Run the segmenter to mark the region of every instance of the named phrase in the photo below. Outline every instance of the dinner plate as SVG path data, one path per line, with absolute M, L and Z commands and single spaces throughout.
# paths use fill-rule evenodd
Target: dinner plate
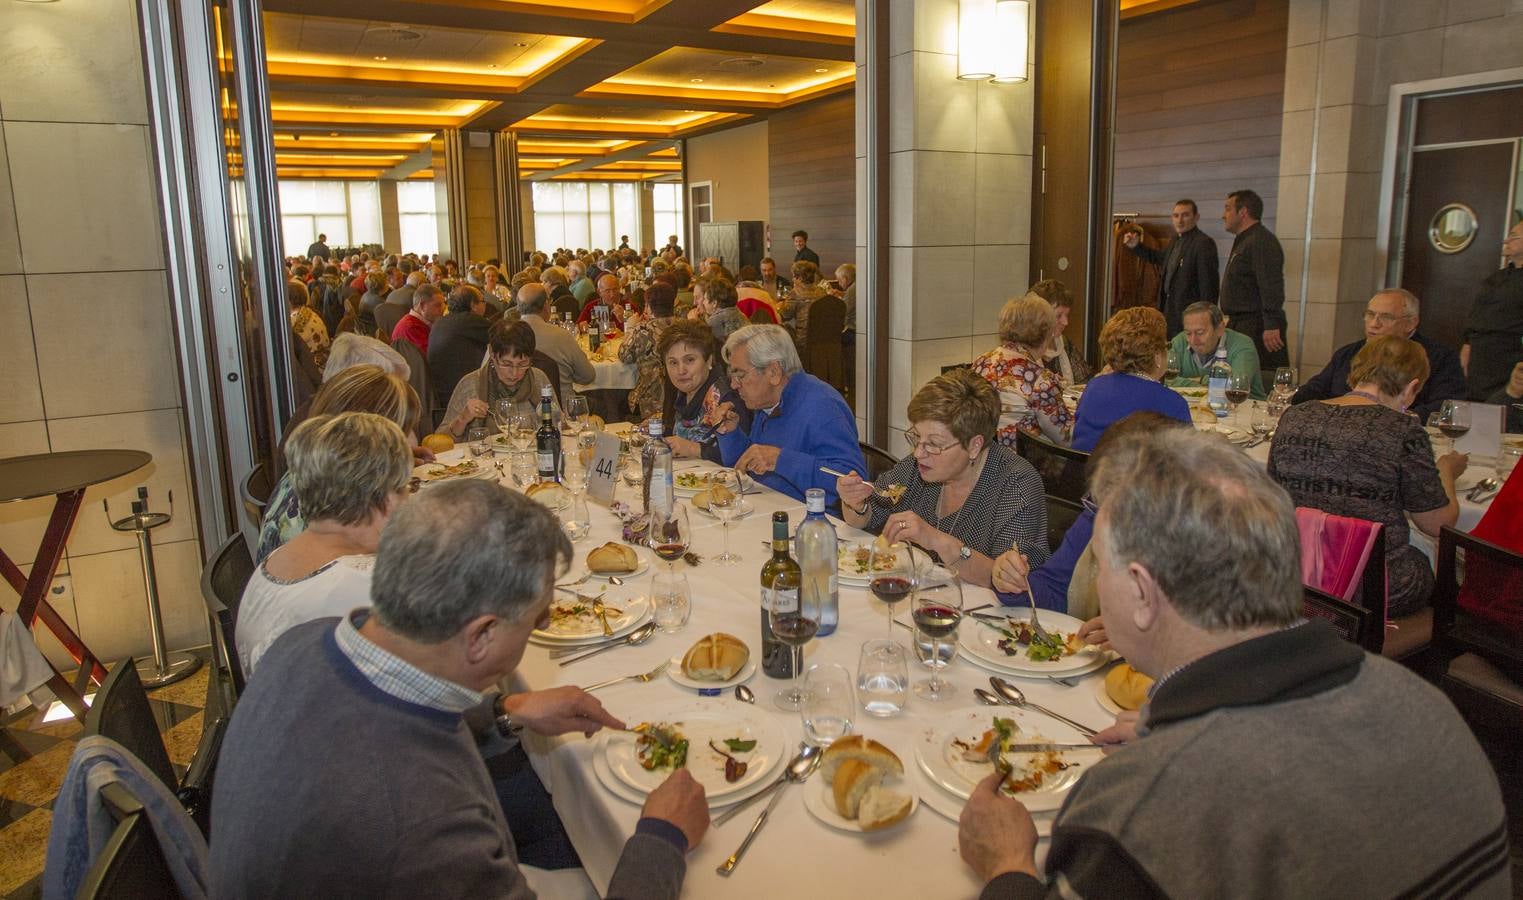
M 673 481 L 674 495 L 681 497 L 690 497 L 700 491 L 707 489 L 710 485 L 707 480 L 708 476 L 719 470 L 711 468 L 698 468 L 675 473 Z M 755 481 L 748 476 L 741 475 L 741 489 L 743 494 L 747 494 L 755 490 Z M 685 485 L 681 482 L 686 478 L 690 479 L 695 477 L 704 479 L 703 483 L 692 485 Z
M 835 806 L 832 786 L 822 778 L 812 778 L 803 785 L 805 807 L 817 820 L 831 828 L 856 834 L 871 835 L 891 832 L 899 828 L 912 817 L 920 802 L 917 792 L 907 778 L 894 777 L 885 785 L 888 789 L 909 795 L 911 799 L 911 809 L 904 819 L 886 827 L 869 831 L 862 828 L 858 821 L 841 816 Z
M 1016 720 L 1020 742 L 1082 743 L 1086 739 L 1073 728 L 1045 716 L 1012 707 L 980 707 L 951 713 L 938 720 L 932 728 L 921 731 L 915 749 L 915 758 L 922 772 L 937 786 L 966 801 L 976 784 L 993 772 L 992 764 L 986 761 L 972 762 L 963 758 L 961 750 L 951 744 L 956 739 L 972 744 L 990 727 L 995 716 Z M 1039 787 L 1015 794 L 1030 810 L 1056 810 L 1061 806 L 1067 792 L 1101 756 L 1098 746 L 1094 750 L 1064 751 L 1057 754 L 1061 761 L 1069 764 L 1068 768 L 1047 775 Z M 1008 757 L 1015 765 L 1043 754 L 1012 754 Z
M 724 681 L 703 681 L 691 678 L 683 673 L 681 655 L 670 659 L 666 672 L 671 680 L 681 686 L 701 691 L 725 689 L 746 682 L 755 674 L 757 666 L 754 657 L 749 658 L 745 666 L 733 677 Z
M 1099 706 L 1104 710 L 1114 716 L 1119 716 L 1124 710 L 1109 695 L 1106 689 L 1105 679 L 1097 678 L 1092 681 L 1093 687 L 1093 694 Z
M 1047 682 L 1047 673 L 1034 672 L 1027 670 L 1016 670 L 984 660 L 969 653 L 964 653 L 961 657 L 976 667 L 988 672 L 1011 678 L 1023 678 Z M 1101 670 L 1110 664 L 1116 657 L 1109 652 L 1100 654 L 1091 664 L 1079 669 L 1052 674 L 1065 678 L 1076 678 L 1085 676 Z
M 732 521 L 743 519 L 748 517 L 755 512 L 755 506 L 746 500 L 742 499 L 733 516 Z M 700 506 L 695 503 L 693 507 L 698 513 L 707 518 L 717 521 L 723 521 L 706 506 Z
M 601 623 L 596 617 L 589 615 L 582 619 L 557 623 L 553 622 L 549 628 L 533 630 L 531 636 L 547 643 L 570 645 L 593 643 L 605 639 Z M 613 630 L 613 637 L 621 636 L 633 630 L 650 617 L 650 603 L 644 595 L 619 599 L 603 598 L 606 606 L 621 611 L 617 617 L 610 612 L 608 616 L 609 625 Z M 580 603 L 591 609 L 591 601 L 579 599 L 558 591 L 553 606 L 570 607 Z
M 425 463 L 414 468 L 412 475 L 418 479 L 425 486 L 446 481 L 460 480 L 466 478 L 496 478 L 499 474 L 490 463 L 477 460 L 469 460 L 463 459 L 456 463 L 442 462 Z M 474 463 L 477 467 L 476 471 L 469 473 L 439 476 L 447 466 L 469 463 Z
M 635 577 L 647 571 L 650 567 L 649 561 L 643 557 L 639 557 L 639 561 L 636 568 L 632 571 L 627 573 L 622 572 L 605 574 L 593 573 L 584 568 L 592 580 L 607 582 L 612 576 L 616 576 L 622 579 L 627 579 Z M 585 568 L 585 557 L 583 563 Z
M 838 547 L 838 582 L 859 587 L 868 587 L 876 573 L 857 571 L 854 555 L 861 548 L 871 549 L 872 541 L 851 541 L 841 543 Z M 928 555 L 917 550 L 914 556 L 917 572 L 921 581 L 929 583 L 948 572 L 935 564 Z
M 906 770 L 906 779 L 914 786 L 916 795 L 923 805 L 955 824 L 959 823 L 966 800 L 953 794 L 933 784 L 918 766 L 913 766 Z M 1029 810 L 1032 814 L 1033 822 L 1039 838 L 1050 838 L 1055 818 L 1055 811 L 1041 811 Z
M 1042 675 L 1067 675 L 1093 666 L 1096 660 L 1106 658 L 1098 648 L 1088 646 L 1074 654 L 1049 661 L 1033 661 L 1026 658 L 1024 650 L 1014 655 L 1007 655 L 997 644 L 1004 636 L 992 626 L 972 617 L 964 617 L 959 630 L 959 641 L 969 655 L 997 667 L 1015 672 Z M 1051 632 L 1073 633 L 1079 630 L 1083 621 L 1065 614 L 1043 609 L 1038 611 L 1039 620 L 1044 628 Z M 1029 613 L 1022 613 L 1016 617 L 1017 622 Z
M 789 751 L 783 729 L 768 712 L 752 707 L 737 709 L 734 704 L 713 703 L 696 705 L 689 699 L 681 703 L 648 709 L 644 713 L 644 721 L 673 723 L 689 742 L 687 770 L 704 787 L 708 797 L 725 797 L 761 782 L 783 762 Z M 648 793 L 660 785 L 671 773 L 670 769 L 647 770 L 641 765 L 637 753 L 637 735 L 629 732 L 608 733 L 601 750 L 614 777 L 635 790 Z M 735 783 L 726 782 L 724 772 L 724 758 L 707 745 L 710 740 L 721 747 L 726 738 L 754 739 L 758 744 L 750 752 L 732 754 L 748 764 L 747 772 Z
M 647 799 L 647 794 L 630 787 L 614 776 L 606 760 L 603 751 L 602 737 L 594 746 L 592 757 L 592 769 L 597 779 L 609 793 L 637 807 L 643 806 Z M 741 802 L 764 790 L 777 776 L 772 777 L 754 784 L 744 790 L 729 794 L 721 798 L 706 797 L 706 803 L 712 813 Z

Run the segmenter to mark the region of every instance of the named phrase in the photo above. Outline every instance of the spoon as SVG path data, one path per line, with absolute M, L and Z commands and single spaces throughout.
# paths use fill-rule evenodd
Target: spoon
M 973 692 L 980 703 L 991 706 L 996 706 L 1005 705 L 1005 701 L 988 690 L 980 687 L 981 688 L 975 688 Z
M 557 663 L 562 667 L 591 657 L 608 650 L 624 646 L 637 646 L 644 643 L 650 639 L 656 631 L 656 626 L 654 622 L 649 622 L 629 634 L 621 641 L 615 641 L 583 654 L 571 658 Z
M 742 702 L 753 704 L 755 703 L 755 696 L 753 691 L 744 684 L 736 684 L 734 691 L 734 695 L 736 699 Z
M 822 748 L 805 743 L 801 743 L 799 752 L 790 762 L 781 776 L 770 785 L 752 796 L 741 801 L 723 813 L 713 818 L 711 825 L 717 827 L 732 819 L 752 803 L 773 792 L 785 783 L 798 783 L 808 778 L 822 760 Z
M 997 676 L 990 676 L 990 682 L 995 691 L 1010 704 L 1025 709 L 1030 709 L 1048 716 L 1069 725 L 1087 736 L 1094 736 L 1098 731 L 1028 700 L 1020 689 L 1008 681 Z
M 1467 492 L 1467 498 L 1472 501 L 1476 501 L 1483 494 L 1490 491 L 1498 485 L 1498 481 L 1496 478 L 1488 477 L 1480 481 Z

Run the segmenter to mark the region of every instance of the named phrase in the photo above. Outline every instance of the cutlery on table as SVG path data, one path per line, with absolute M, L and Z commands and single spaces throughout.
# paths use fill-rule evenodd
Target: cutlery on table
M 1087 736 L 1095 735 L 1097 730 L 1068 718 L 1047 708 L 1028 700 L 1022 691 L 1012 683 L 998 676 L 991 676 L 989 680 L 996 693 L 1009 704 L 1020 708 L 1033 710 L 1069 725 Z
M 1466 493 L 1467 499 L 1473 502 L 1477 502 L 1480 496 L 1498 487 L 1499 483 L 1496 478 L 1488 477 L 1481 480 Z
M 1488 501 L 1499 492 L 1500 488 L 1498 487 L 1493 487 L 1493 488 L 1476 497 L 1472 498 L 1472 502 L 1481 503 Z
M 591 577 L 591 573 L 589 570 L 579 578 L 573 581 L 554 585 L 557 589 L 564 589 L 572 588 L 587 582 Z
M 736 699 L 742 702 L 751 704 L 755 704 L 755 694 L 750 688 L 743 684 L 736 684 L 734 691 L 734 695 Z
M 602 595 L 601 593 L 592 600 L 594 614 L 598 619 L 601 624 L 603 631 L 605 637 L 613 637 L 613 630 L 607 621 L 607 611 L 601 599 Z
M 783 773 L 771 784 L 749 797 L 742 800 L 712 819 L 711 825 L 717 827 L 729 821 L 753 803 L 781 787 L 784 783 L 801 781 L 808 777 L 822 761 L 823 748 L 801 742 L 799 752 L 788 764 Z
M 863 479 L 865 483 L 869 484 L 873 489 L 874 496 L 887 501 L 891 504 L 897 504 L 899 499 L 892 493 L 886 489 L 880 488 L 875 485 L 870 481 Z M 840 472 L 831 468 L 822 466 L 818 470 L 825 474 L 840 478 L 848 477 L 846 473 Z
M 767 806 L 753 824 L 751 828 L 739 847 L 716 870 L 719 875 L 727 877 L 732 873 L 782 797 L 784 792 L 779 789 L 772 797 Z
M 1074 687 L 1078 686 L 1078 683 L 1070 678 L 1048 675 L 1045 677 L 1050 681 L 1066 687 Z
M 650 622 L 632 632 L 623 639 L 611 641 L 581 654 L 562 661 L 557 664 L 562 667 L 589 658 L 605 651 L 623 646 L 637 646 L 646 642 L 653 636 L 656 630 L 655 622 Z
M 647 683 L 660 675 L 667 667 L 667 663 L 663 663 L 649 672 L 619 677 L 606 680 L 583 688 L 584 691 L 590 692 L 625 681 L 636 680 L 642 683 Z

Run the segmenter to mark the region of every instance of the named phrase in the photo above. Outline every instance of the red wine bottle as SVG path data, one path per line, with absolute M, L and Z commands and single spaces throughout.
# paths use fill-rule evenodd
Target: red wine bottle
M 795 585 L 801 580 L 801 569 L 789 554 L 789 521 L 787 512 L 777 511 L 772 514 L 773 540 L 773 554 L 763 566 L 760 573 L 761 596 L 761 643 L 762 667 L 765 674 L 771 678 L 788 679 L 794 677 L 792 648 L 773 633 L 769 614 L 772 604 L 772 588 L 779 575 L 791 574 Z

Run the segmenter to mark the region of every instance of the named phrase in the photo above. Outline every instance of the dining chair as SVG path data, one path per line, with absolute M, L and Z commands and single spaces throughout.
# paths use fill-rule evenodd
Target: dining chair
M 269 467 L 266 463 L 261 462 L 248 472 L 241 481 L 239 487 L 239 494 L 246 513 L 256 529 L 261 523 L 265 508 L 274 488 Z
M 234 532 L 214 553 L 201 572 L 200 587 L 203 600 L 213 624 L 213 671 L 219 682 L 232 688 L 225 707 L 228 711 L 243 691 L 245 683 L 235 636 L 236 617 L 243 592 L 252 576 L 255 566 L 242 532 Z
M 1077 513 L 1082 510 L 1082 502 L 1087 489 L 1086 470 L 1090 453 L 1069 448 L 1019 430 L 1016 445 L 1017 453 L 1031 463 L 1041 477 L 1047 495 Z
M 1384 636 L 1384 623 L 1366 608 L 1350 603 L 1311 586 L 1303 585 L 1302 614 L 1308 618 L 1319 618 L 1329 622 L 1344 639 L 1359 646 L 1370 653 L 1380 654 Z
M 144 898 L 178 898 L 182 896 L 171 874 L 162 849 L 141 801 L 121 781 L 111 781 L 101 787 L 99 794 L 103 806 L 115 824 L 113 831 L 81 883 L 77 897 L 81 900 L 140 900 Z
M 866 476 L 867 480 L 874 481 L 883 474 L 893 469 L 899 461 L 887 452 L 871 444 L 864 442 L 859 442 L 859 446 L 864 456 L 868 471 Z
M 845 305 L 840 299 L 827 294 L 810 302 L 808 309 L 804 365 L 806 371 L 829 384 L 839 392 L 845 388 L 845 373 L 840 336 L 844 327 Z
M 536 349 L 531 358 L 535 368 L 539 369 L 551 385 L 556 397 L 561 397 L 561 382 L 559 365 L 546 354 Z

